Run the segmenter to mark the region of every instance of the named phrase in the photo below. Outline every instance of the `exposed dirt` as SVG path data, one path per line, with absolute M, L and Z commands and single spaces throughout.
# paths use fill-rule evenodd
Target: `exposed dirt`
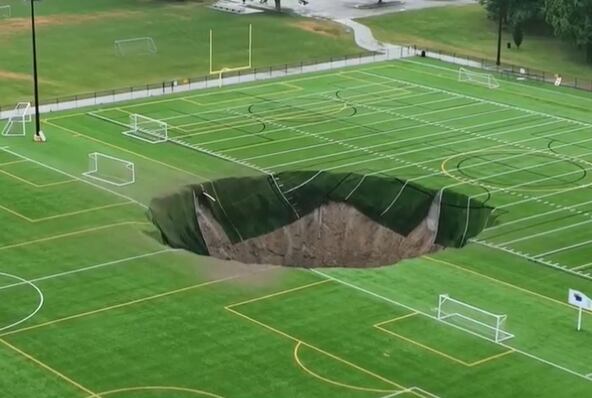
M 63 14 L 48 16 L 40 16 L 36 17 L 36 26 L 39 28 L 55 26 L 81 25 L 103 20 L 122 19 L 142 15 L 142 13 L 133 11 L 113 11 L 109 12 L 100 12 L 85 14 Z M 12 18 L 3 21 L 0 25 L 0 36 L 7 36 L 20 33 L 29 32 L 30 28 L 30 18 Z
M 328 37 L 337 38 L 341 36 L 342 30 L 340 26 L 327 23 L 321 23 L 313 21 L 300 21 L 290 25 L 303 30 L 314 33 Z
M 24 81 L 32 81 L 33 77 L 32 78 L 32 74 L 20 73 L 10 71 L 2 70 L 0 68 L 0 80 Z M 57 85 L 57 83 L 48 80 L 42 79 L 41 78 L 39 82 L 47 84 Z
M 399 234 L 375 222 L 353 207 L 343 203 L 330 203 L 319 208 L 312 213 L 286 226 L 270 233 L 234 244 L 230 242 L 223 229 L 207 209 L 197 208 L 198 222 L 211 256 L 226 260 L 234 260 L 244 263 L 311 267 L 328 266 L 353 267 L 371 267 L 393 264 L 403 259 L 418 256 L 440 250 L 440 246 L 434 244 L 435 234 L 430 229 L 426 220 L 406 237 Z

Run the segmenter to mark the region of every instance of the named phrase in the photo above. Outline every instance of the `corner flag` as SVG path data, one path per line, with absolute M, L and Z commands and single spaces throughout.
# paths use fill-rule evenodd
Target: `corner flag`
M 587 296 L 583 293 L 579 291 L 573 289 L 569 289 L 569 293 L 568 300 L 569 304 L 576 306 L 579 310 L 578 315 L 577 331 L 581 330 L 582 324 L 582 316 L 583 310 L 587 310 L 592 311 L 592 299 Z

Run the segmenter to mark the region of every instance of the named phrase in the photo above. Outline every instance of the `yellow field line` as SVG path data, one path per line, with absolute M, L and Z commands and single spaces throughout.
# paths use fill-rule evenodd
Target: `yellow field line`
M 215 284 L 238 278 L 241 275 L 232 276 L 205 282 L 161 293 L 146 297 L 93 310 L 65 317 L 19 329 L 12 331 L 6 332 L 0 335 L 0 338 L 5 336 L 12 335 L 64 322 L 70 320 L 76 319 L 96 314 L 115 309 L 117 309 L 144 302 L 180 293 Z
M 76 211 L 49 216 L 40 218 L 33 219 L 7 207 L 0 205 L 0 209 L 4 210 L 27 221 L 31 223 L 35 223 L 47 221 L 77 215 L 91 212 L 101 210 L 132 204 L 135 203 L 131 201 L 123 202 L 83 209 Z
M 470 363 L 471 368 L 472 367 L 477 366 L 490 361 L 506 356 L 506 355 L 514 353 L 516 351 L 513 349 L 508 349 L 508 350 L 495 355 Z
M 3 163 L 0 163 L 0 167 L 9 165 L 16 164 L 24 162 L 25 162 L 29 161 L 25 159 L 18 159 L 20 160 L 16 160 Z
M 379 327 L 383 325 L 398 321 L 404 319 L 414 316 L 419 315 L 419 313 L 417 312 L 412 312 L 395 318 L 380 322 L 374 325 L 375 327 Z
M 418 346 L 424 349 L 468 367 L 473 367 L 497 359 L 516 351 L 511 348 L 503 352 L 472 362 L 467 362 L 461 359 L 445 353 L 434 348 L 421 343 L 411 338 L 399 334 L 381 326 L 391 323 L 412 317 L 420 314 L 416 312 L 413 312 L 402 316 L 378 323 L 373 326 L 381 331 Z
M 345 364 L 364 373 L 376 378 L 386 383 L 401 389 L 406 389 L 405 387 L 373 372 L 359 366 L 339 357 L 301 340 L 261 322 L 235 310 L 230 306 L 226 306 L 225 309 L 238 316 L 243 318 L 264 328 L 282 336 L 297 343 L 300 343 L 337 361 Z
M 299 351 L 301 346 L 304 344 L 300 341 L 295 345 L 293 353 L 294 359 L 300 368 L 307 373 L 313 377 L 318 379 L 326 383 L 336 385 L 336 386 L 359 391 L 383 393 L 393 393 L 397 391 L 390 390 L 380 389 L 365 387 L 356 386 L 339 382 L 334 380 L 329 379 L 314 372 L 309 369 L 304 365 L 299 357 Z
M 301 286 L 285 290 L 233 304 L 223 307 L 228 311 L 251 322 L 297 343 L 299 343 L 329 357 L 371 376 L 388 384 L 400 389 L 405 389 L 407 388 L 371 371 L 348 361 L 308 343 L 255 319 L 252 318 L 234 309 L 236 307 L 262 300 L 283 295 L 289 293 L 303 290 L 312 287 L 320 285 L 332 281 L 328 279 L 315 282 Z
M 62 373 L 49 366 L 27 353 L 4 340 L 0 338 L 0 343 L 14 351 L 37 365 L 42 368 L 87 394 L 89 394 L 89 398 L 95 397 L 100 398 L 98 394 L 85 387 L 79 383 L 66 376 Z
M 147 156 L 99 139 L 68 128 L 48 121 L 46 123 L 52 126 L 63 130 L 75 135 L 81 136 L 92 141 L 98 142 L 102 144 L 118 150 L 123 152 L 131 154 L 137 157 L 166 167 L 177 171 L 197 177 L 202 180 L 206 180 L 208 178 L 195 173 L 172 165 L 156 159 Z
M 469 367 L 471 366 L 471 364 L 453 356 L 421 343 L 380 326 L 374 325 L 375 328 L 381 331 L 391 335 L 423 349 L 431 352 L 435 354 L 443 357 L 452 361 L 463 365 Z
M 237 303 L 232 304 L 227 306 L 228 308 L 232 308 L 243 305 L 262 300 L 282 295 L 301 290 L 327 283 L 332 281 L 329 279 L 326 279 L 319 281 L 286 290 L 251 299 Z
M 46 237 L 8 245 L 0 246 L 0 251 L 14 248 L 27 246 L 49 241 L 56 240 L 73 236 L 81 235 L 87 233 L 113 228 L 121 226 L 136 225 L 153 225 L 149 222 L 137 221 L 127 221 L 125 222 L 117 223 L 99 226 L 77 231 L 70 232 L 61 234 L 53 235 Z
M 8 172 L 4 170 L 0 169 L 0 173 L 4 174 L 10 177 L 32 186 L 36 188 L 42 188 L 49 187 L 71 183 L 77 181 L 76 179 L 72 179 L 44 184 L 37 184 L 28 180 Z
M 561 305 L 568 308 L 573 309 L 573 307 L 567 303 L 544 295 L 527 289 L 498 279 L 478 272 L 473 270 L 468 269 L 458 264 L 453 263 L 448 261 L 438 259 L 428 256 L 422 257 L 428 260 L 455 268 L 463 271 L 497 283 L 523 292 L 543 299 L 548 300 Z M 588 311 L 584 310 L 584 312 L 592 315 L 592 311 Z
M 0 209 L 1 209 L 26 221 L 32 223 L 34 222 L 34 220 L 18 212 L 4 206 L 0 205 Z

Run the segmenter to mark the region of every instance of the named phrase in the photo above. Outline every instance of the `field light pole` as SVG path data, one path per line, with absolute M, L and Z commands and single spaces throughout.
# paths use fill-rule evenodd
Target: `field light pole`
M 31 22 L 32 40 L 33 62 L 34 91 L 35 101 L 34 99 L 35 107 L 35 135 L 38 136 L 41 129 L 40 123 L 39 102 L 38 73 L 37 66 L 37 57 L 36 38 L 35 15 L 35 9 L 34 2 L 37 0 L 30 0 L 31 8 Z
M 499 15 L 498 35 L 497 52 L 496 65 L 499 66 L 501 65 L 501 57 L 502 37 L 503 19 L 506 9 L 506 2 L 504 2 L 501 6 L 500 4 Z

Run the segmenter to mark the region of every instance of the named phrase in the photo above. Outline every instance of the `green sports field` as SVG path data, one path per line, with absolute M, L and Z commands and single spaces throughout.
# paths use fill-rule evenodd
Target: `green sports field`
M 592 293 L 591 224 L 592 98 L 588 93 L 499 78 L 500 88 L 458 82 L 458 67 L 415 58 L 300 76 L 43 116 L 48 143 L 36 146 L 28 137 L 0 138 L 0 392 L 5 396 L 24 398 L 113 397 L 117 398 L 270 397 L 583 397 L 592 394 L 592 313 L 584 313 L 584 331 L 575 331 L 577 311 L 566 303 L 568 287 Z M 378 269 L 302 269 L 240 265 L 218 261 L 165 247 L 144 213 L 151 198 L 189 184 L 222 177 L 282 172 L 289 170 L 330 170 L 394 176 L 431 188 L 455 190 L 497 208 L 487 229 L 464 249 L 452 249 Z M 441 293 L 496 314 L 507 315 L 505 330 L 515 336 L 498 344 L 483 329 L 436 320 L 436 309 Z M 136 183 L 119 188 L 81 175 L 88 170 L 88 154 L 97 152 L 135 163 Z M 169 138 L 167 143 L 151 144 L 125 135 L 131 113 L 167 122 Z M 286 194 L 308 182 L 283 187 Z

